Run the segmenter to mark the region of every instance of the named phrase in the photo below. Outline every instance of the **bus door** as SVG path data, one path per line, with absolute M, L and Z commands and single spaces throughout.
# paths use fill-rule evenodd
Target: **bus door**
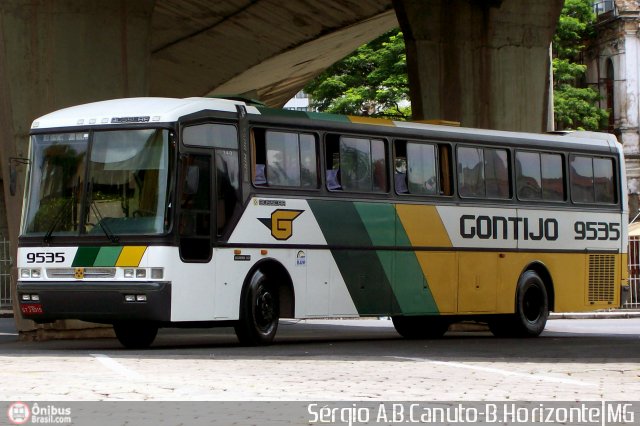
M 211 259 L 214 242 L 227 239 L 232 218 L 239 208 L 240 198 L 239 194 L 240 186 L 238 157 L 238 133 L 235 125 L 223 123 L 202 123 L 191 125 L 186 125 L 183 129 L 183 142 L 186 148 L 181 154 L 182 170 L 182 188 L 180 196 L 180 216 L 179 220 L 180 252 L 183 261 L 205 262 Z
M 211 194 L 212 186 L 211 155 L 202 153 L 184 153 L 181 157 L 181 183 L 179 201 L 179 213 L 178 226 L 180 257 L 185 262 L 206 262 L 210 260 L 212 255 L 212 232 L 211 225 L 212 221 Z

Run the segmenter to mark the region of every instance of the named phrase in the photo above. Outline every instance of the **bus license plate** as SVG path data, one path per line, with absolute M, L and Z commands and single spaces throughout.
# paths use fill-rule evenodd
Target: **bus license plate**
M 42 304 L 21 304 L 21 310 L 23 314 L 43 314 Z

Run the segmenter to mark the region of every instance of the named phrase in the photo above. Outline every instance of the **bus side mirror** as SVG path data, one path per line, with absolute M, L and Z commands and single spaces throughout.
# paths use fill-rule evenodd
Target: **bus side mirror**
M 199 184 L 199 170 L 198 166 L 192 165 L 188 167 L 185 179 L 183 191 L 184 195 L 192 195 L 197 193 Z
M 17 173 L 16 164 L 28 164 L 29 160 L 25 158 L 19 157 L 9 157 L 9 191 L 11 196 L 15 196 L 16 192 L 17 182 Z

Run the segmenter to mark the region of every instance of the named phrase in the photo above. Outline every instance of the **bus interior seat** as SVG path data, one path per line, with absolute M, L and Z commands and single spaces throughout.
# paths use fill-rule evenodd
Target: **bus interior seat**
M 396 192 L 400 194 L 408 193 L 407 178 L 407 173 L 397 172 L 394 175 L 394 181 Z
M 329 169 L 326 171 L 327 187 L 330 190 L 341 190 L 342 188 L 339 179 L 339 169 Z
M 265 174 L 265 164 L 256 164 L 255 167 L 255 173 L 254 184 L 259 185 L 266 185 L 267 183 L 266 177 Z

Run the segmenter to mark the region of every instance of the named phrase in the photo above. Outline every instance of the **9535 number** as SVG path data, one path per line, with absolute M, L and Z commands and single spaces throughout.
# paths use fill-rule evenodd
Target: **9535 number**
M 575 240 L 620 240 L 620 223 L 602 222 L 585 222 L 579 221 L 574 223 L 575 236 Z
M 65 256 L 63 252 L 58 252 L 54 253 L 50 252 L 31 252 L 26 254 L 27 263 L 63 263 L 65 260 Z

